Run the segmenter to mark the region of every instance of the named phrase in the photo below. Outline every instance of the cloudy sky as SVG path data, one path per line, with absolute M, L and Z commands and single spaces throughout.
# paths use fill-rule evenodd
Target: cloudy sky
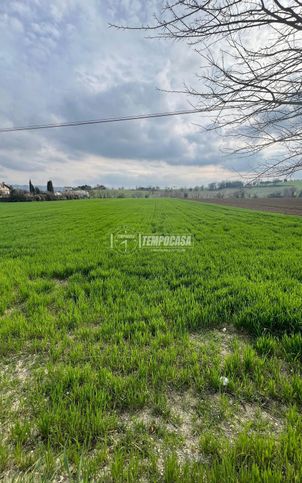
M 188 99 L 183 95 L 164 93 L 160 91 L 182 88 L 184 83 L 194 84 L 201 59 L 183 44 L 145 39 L 143 32 L 124 32 L 109 28 L 108 23 L 138 25 L 149 20 L 163 2 L 157 0 L 15 0 L 0 3 L 0 127 L 80 120 L 191 108 Z M 56 186 L 101 183 L 110 186 L 135 186 L 139 185 L 184 186 L 205 184 L 211 181 L 238 178 L 232 169 L 243 170 L 244 164 L 230 157 L 224 157 L 221 151 L 222 139 L 215 133 L 207 133 L 196 125 L 206 121 L 195 115 L 121 123 L 30 132 L 0 134 L 0 180 L 24 185 L 30 177 L 35 184 L 45 184 L 50 177 Z

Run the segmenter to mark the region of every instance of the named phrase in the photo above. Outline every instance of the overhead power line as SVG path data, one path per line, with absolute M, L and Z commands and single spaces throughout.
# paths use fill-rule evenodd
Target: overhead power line
M 4 128 L 0 128 L 0 134 L 5 133 L 21 131 L 27 131 L 36 130 L 57 128 L 79 126 L 120 122 L 139 120 L 146 119 L 156 118 L 160 118 L 172 116 L 178 116 L 199 113 L 202 111 L 195 109 L 190 110 L 184 110 L 168 112 L 153 113 L 137 115 L 105 118 L 101 119 L 75 121 L 58 123 L 42 124 L 23 126 L 12 127 Z

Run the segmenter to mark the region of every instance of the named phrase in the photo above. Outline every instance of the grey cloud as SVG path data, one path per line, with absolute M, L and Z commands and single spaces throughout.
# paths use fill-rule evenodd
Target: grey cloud
M 108 23 L 137 24 L 147 22 L 163 2 L 158 0 L 88 0 L 84 2 L 77 0 L 53 0 L 50 5 L 43 2 L 28 0 L 16 0 L 0 5 L 0 121 L 3 126 L 105 117 L 172 110 L 190 106 L 184 96 L 160 93 L 156 88 L 173 89 L 194 81 L 194 73 L 198 71 L 199 58 L 182 45 L 144 39 L 144 35 L 139 32 L 123 32 L 108 28 Z M 115 159 L 165 162 L 172 166 L 200 166 L 221 164 L 222 156 L 218 148 L 219 139 L 216 133 L 205 134 L 192 124 L 199 121 L 194 115 L 183 118 L 162 119 L 37 132 L 24 135 L 18 133 L 0 138 L 0 165 L 13 169 L 47 171 L 56 158 L 57 152 L 61 163 L 68 164 L 72 159 L 78 165 L 77 178 L 85 177 L 85 170 L 81 170 L 81 161 L 91 155 L 108 158 L 109 165 Z
M 180 130 L 183 122 L 188 123 L 193 121 L 193 116 L 188 116 L 186 120 L 173 118 L 154 119 L 147 121 L 133 121 L 125 123 L 107 124 L 85 127 L 68 129 L 47 133 L 46 137 L 65 150 L 77 155 L 82 152 L 114 158 L 164 160 L 172 164 L 193 163 L 203 164 L 201 156 L 205 156 L 205 161 L 209 163 L 208 154 L 213 152 L 213 147 L 205 152 L 205 138 L 198 134 L 187 136 L 174 130 L 177 124 Z M 165 101 L 165 95 L 155 91 L 153 85 L 148 83 L 142 83 L 138 86 L 134 83 L 124 83 L 122 87 L 117 86 L 99 94 L 83 96 L 77 100 L 67 98 L 59 109 L 65 119 L 102 118 L 110 117 L 113 111 L 122 115 L 133 114 L 137 112 L 146 113 L 153 105 L 153 112 L 165 111 L 169 108 Z M 197 147 L 197 154 L 193 157 L 188 151 L 188 147 L 194 142 Z

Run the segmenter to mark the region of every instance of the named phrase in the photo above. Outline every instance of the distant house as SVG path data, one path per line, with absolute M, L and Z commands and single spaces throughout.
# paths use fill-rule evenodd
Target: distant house
M 1 183 L 0 184 L 0 197 L 5 197 L 10 195 L 11 191 L 11 187 L 7 185 L 3 182 Z

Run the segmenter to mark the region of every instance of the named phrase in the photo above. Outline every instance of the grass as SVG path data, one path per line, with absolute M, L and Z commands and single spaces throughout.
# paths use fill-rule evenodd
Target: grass
M 200 204 L 187 201 L 156 199 L 90 200 L 46 203 L 0 204 L 0 339 L 1 343 L 0 418 L 0 471 L 3 479 L 26 481 L 94 481 L 135 482 L 140 480 L 170 482 L 213 481 L 302 481 L 302 435 L 301 325 L 302 317 L 302 219 L 294 217 Z M 138 250 L 125 255 L 109 248 L 110 234 L 126 224 L 136 232 L 166 234 L 193 233 L 195 246 L 183 252 Z M 228 385 L 222 385 L 222 377 L 227 377 Z

